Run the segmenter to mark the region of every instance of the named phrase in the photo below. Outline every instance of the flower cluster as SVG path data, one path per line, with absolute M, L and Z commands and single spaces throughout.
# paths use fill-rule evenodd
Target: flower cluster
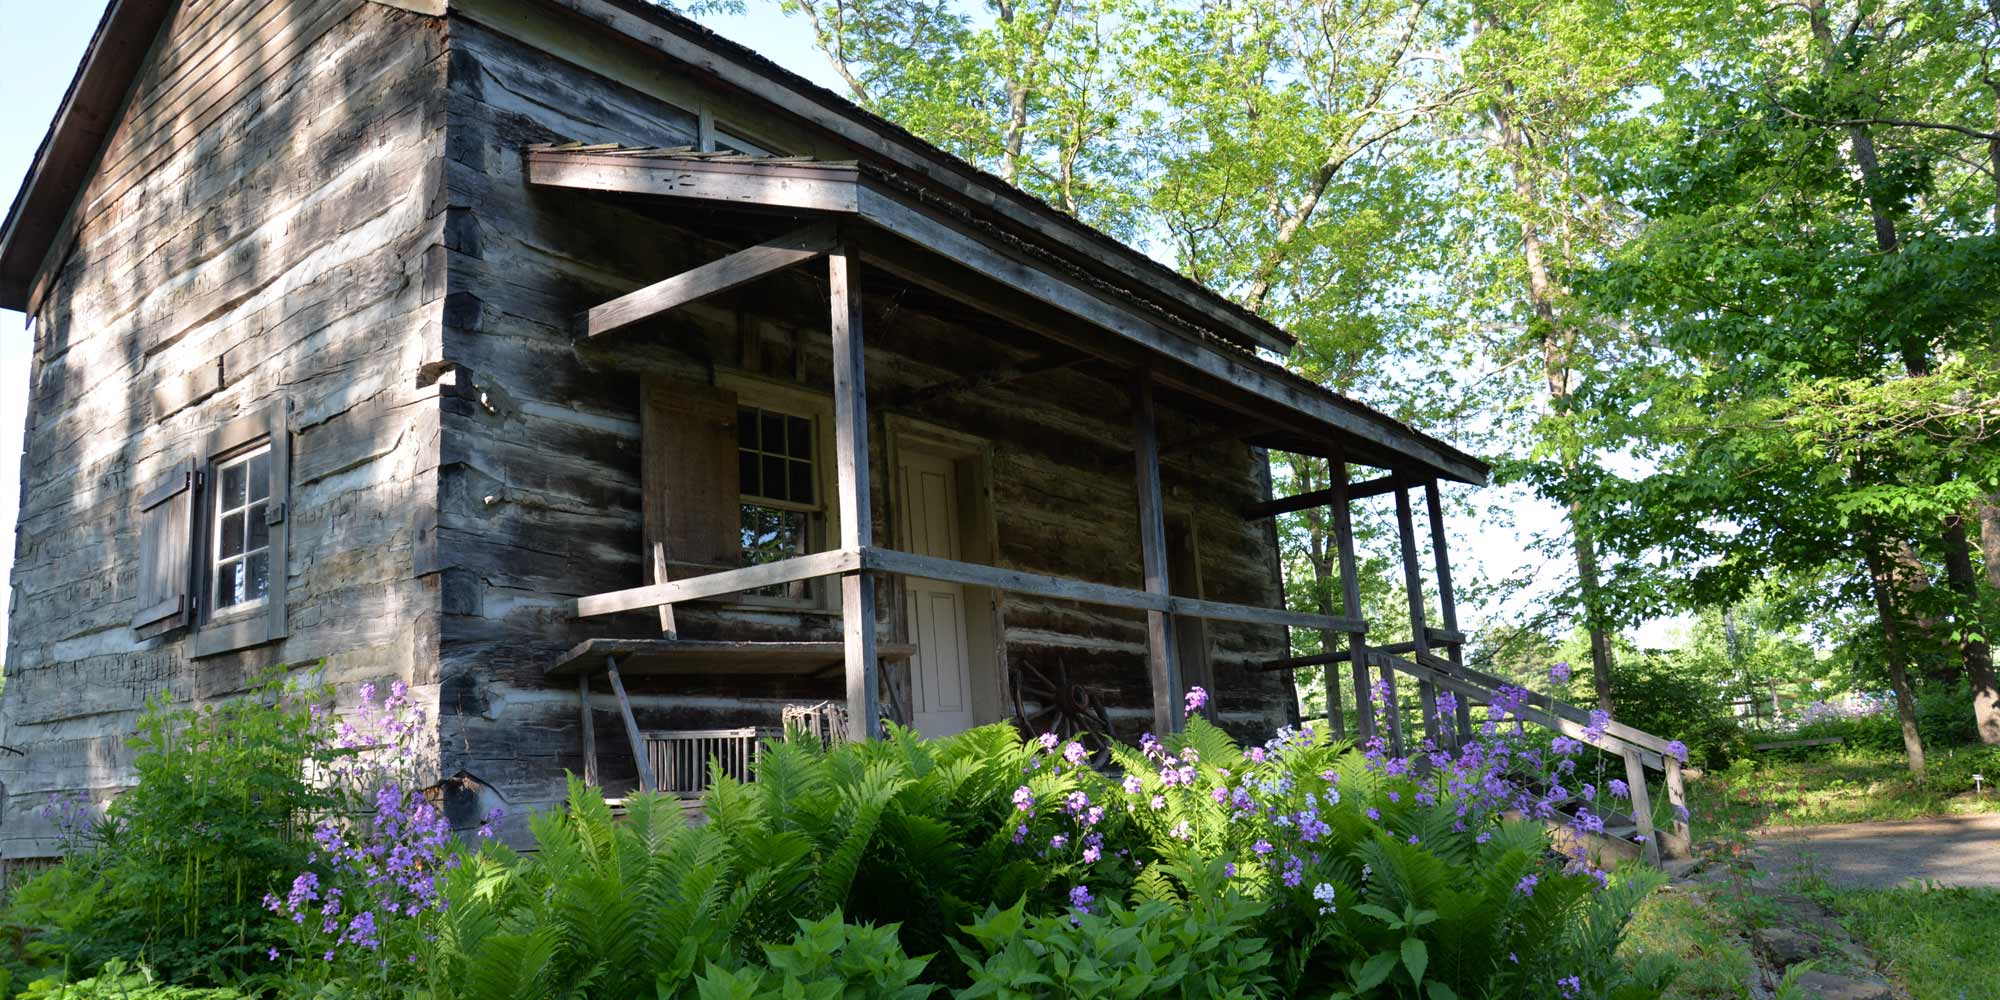
M 411 770 L 425 732 L 425 710 L 411 700 L 407 686 L 398 680 L 378 702 L 375 685 L 362 684 L 356 710 L 337 720 L 322 708 L 315 715 L 331 724 L 336 755 L 324 771 L 329 784 L 360 808 L 323 817 L 314 828 L 311 869 L 298 874 L 285 895 L 267 894 L 263 901 L 267 910 L 290 919 L 296 956 L 331 963 L 348 961 L 383 974 L 415 963 L 417 942 L 428 936 L 430 919 L 448 905 L 439 892 L 438 877 L 459 864 L 452 827 L 433 795 L 415 786 Z M 479 839 L 489 838 L 500 815 L 497 809 L 483 818 Z M 268 956 L 275 961 L 281 954 L 274 948 Z

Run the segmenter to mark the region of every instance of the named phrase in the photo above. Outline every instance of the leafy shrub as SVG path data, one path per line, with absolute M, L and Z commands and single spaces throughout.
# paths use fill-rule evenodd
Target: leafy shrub
M 78 982 L 66 984 L 55 978 L 39 980 L 18 995 L 19 1000 L 242 1000 L 245 995 L 233 989 L 185 987 L 160 981 L 151 969 L 143 965 L 129 968 L 123 960 L 111 959 L 96 975 Z
M 167 982 L 225 982 L 243 976 L 278 940 L 259 903 L 263 893 L 304 866 L 312 847 L 305 832 L 312 815 L 326 811 L 337 802 L 308 778 L 308 766 L 330 762 L 332 752 L 318 733 L 307 695 L 272 679 L 244 698 L 196 709 L 174 708 L 163 698 L 151 698 L 132 740 L 139 783 L 111 803 L 105 819 L 83 831 L 65 863 L 19 887 L 9 904 L 9 923 L 35 929 L 23 955 L 57 969 L 94 968 L 112 959 L 143 960 Z
M 953 941 L 970 974 L 971 986 L 957 995 L 968 1000 L 985 997 L 1015 1000 L 1030 998 L 1204 998 L 1258 995 L 1276 985 L 1267 970 L 1272 958 L 1266 942 L 1255 936 L 1255 923 L 1268 907 L 1233 893 L 1181 910 L 1157 899 L 1128 910 L 1113 899 L 1091 913 L 1026 915 L 1025 900 L 1004 911 L 995 908 L 964 929 L 977 947 Z
M 1926 748 L 1932 750 L 1979 743 L 1969 692 L 1963 685 L 1933 685 L 1920 689 L 1916 695 L 1916 710 L 1919 733 Z M 1795 734 L 1799 738 L 1839 737 L 1847 747 L 1897 754 L 1903 753 L 1901 719 L 1892 702 L 1888 710 L 1864 716 L 1824 718 L 1800 726 Z
M 1738 724 L 1723 688 L 1669 660 L 1648 656 L 1626 656 L 1615 662 L 1613 676 L 1616 717 L 1620 722 L 1650 733 L 1669 734 L 1688 744 L 1691 762 L 1702 768 L 1722 768 L 1748 752 L 1750 740 Z
M 799 934 L 789 943 L 763 947 L 767 968 L 748 966 L 733 972 L 712 962 L 706 974 L 697 979 L 699 1000 L 750 1000 L 774 996 L 852 1000 L 921 1000 L 935 992 L 938 987 L 915 984 L 928 959 L 908 957 L 901 947 L 896 926 L 878 927 L 845 923 L 838 910 L 819 921 L 798 920 Z M 667 984 L 662 984 L 662 995 L 667 995 Z

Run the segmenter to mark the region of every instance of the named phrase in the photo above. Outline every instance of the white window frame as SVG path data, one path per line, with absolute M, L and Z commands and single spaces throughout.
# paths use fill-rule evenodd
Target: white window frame
M 816 504 L 804 505 L 754 496 L 743 491 L 739 482 L 739 503 L 804 512 L 814 521 L 809 527 L 808 553 L 828 550 L 841 537 L 837 503 L 830 502 L 835 484 L 831 475 L 831 458 L 835 453 L 832 396 L 799 385 L 721 369 L 716 374 L 716 386 L 735 393 L 738 406 L 807 418 L 813 423 L 813 487 Z M 837 611 L 838 591 L 823 580 L 811 581 L 811 597 L 803 599 L 743 593 L 724 599 L 729 604 L 747 607 L 816 611 Z
M 275 448 L 267 436 L 258 442 L 212 461 L 208 482 L 212 500 L 207 506 L 205 527 L 207 540 L 203 573 L 205 580 L 203 600 L 208 619 L 213 622 L 224 622 L 253 616 L 267 607 L 271 587 L 276 585 L 282 567 L 274 566 L 275 555 L 268 530 L 263 547 L 254 550 L 246 548 L 235 556 L 223 557 L 221 524 L 229 514 L 243 512 L 247 521 L 249 510 L 261 502 L 266 506 L 263 516 L 268 517 L 272 504 L 280 502 L 273 494 L 259 500 L 249 500 L 249 465 L 258 455 L 266 456 L 267 476 Z M 220 606 L 224 564 L 247 563 L 249 557 L 259 552 L 266 553 L 267 587 L 265 595 L 225 607 Z M 225 509 L 220 485 L 226 470 L 238 466 L 245 466 L 246 500 L 242 507 Z

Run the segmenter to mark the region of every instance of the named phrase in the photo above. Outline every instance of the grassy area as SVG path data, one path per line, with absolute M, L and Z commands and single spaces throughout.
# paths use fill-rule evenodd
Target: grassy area
M 2000 986 L 2000 913 L 2000 891 L 1953 888 L 1904 888 L 1888 890 L 1822 889 L 1813 894 L 1840 915 L 1846 928 L 1881 958 L 1910 991 L 1913 1000 L 1978 1000 L 1992 997 Z
M 1710 772 L 1688 785 L 1691 822 L 1697 841 L 1736 841 L 1757 828 L 1904 819 L 2000 810 L 2000 748 L 1960 747 L 1938 750 L 1931 755 L 1928 781 L 1911 782 L 1901 755 L 1857 748 L 1792 760 L 1764 757 L 1742 760 L 1725 770 Z M 1984 796 L 1974 793 L 1971 774 L 1984 774 L 1988 779 Z
M 1643 955 L 1665 955 L 1671 958 L 1679 971 L 1664 1000 L 1735 1000 L 1743 996 L 1754 969 L 1749 946 L 1741 927 L 1727 908 L 1711 900 L 1708 894 L 1682 886 L 1654 890 L 1635 912 L 1619 953 L 1632 961 Z

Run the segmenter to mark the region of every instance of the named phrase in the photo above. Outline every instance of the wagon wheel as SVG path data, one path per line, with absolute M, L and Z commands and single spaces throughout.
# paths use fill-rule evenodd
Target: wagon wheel
M 1050 674 L 1031 664 L 1016 663 L 1012 672 L 1012 692 L 1017 726 L 1030 737 L 1053 732 L 1060 740 L 1080 742 L 1090 753 L 1088 759 L 1092 767 L 1101 768 L 1110 763 L 1110 747 L 1113 741 L 1112 728 L 1103 705 L 1086 687 L 1071 681 L 1065 663 L 1058 659 Z

